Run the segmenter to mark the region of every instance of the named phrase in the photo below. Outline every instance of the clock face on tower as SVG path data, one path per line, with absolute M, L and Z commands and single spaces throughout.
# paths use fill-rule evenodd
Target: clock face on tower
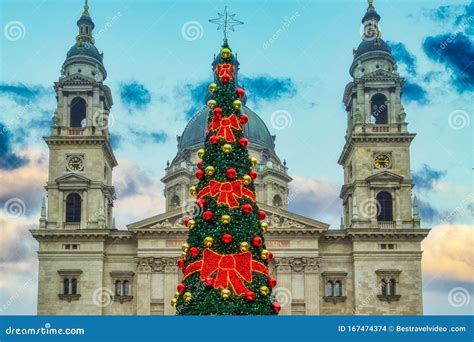
M 82 155 L 75 154 L 73 155 L 68 155 L 66 159 L 66 167 L 67 171 L 74 172 L 79 172 L 84 170 L 84 156 Z
M 374 168 L 378 169 L 382 169 L 389 168 L 391 165 L 391 158 L 389 154 L 385 153 L 381 153 L 376 155 L 373 162 Z

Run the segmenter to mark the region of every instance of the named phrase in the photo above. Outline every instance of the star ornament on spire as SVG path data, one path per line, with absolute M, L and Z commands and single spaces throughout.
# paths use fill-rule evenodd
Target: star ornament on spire
M 208 21 L 212 23 L 218 25 L 217 30 L 223 30 L 224 37 L 225 41 L 227 39 L 227 35 L 229 31 L 235 31 L 234 27 L 238 25 L 240 25 L 244 24 L 243 22 L 238 20 L 234 18 L 236 14 L 231 14 L 228 12 L 227 5 L 222 13 L 218 13 L 218 18 L 212 19 Z

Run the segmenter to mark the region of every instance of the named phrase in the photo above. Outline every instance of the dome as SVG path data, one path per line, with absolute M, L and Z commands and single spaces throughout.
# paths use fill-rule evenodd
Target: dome
M 103 58 L 96 47 L 93 44 L 89 43 L 85 43 L 84 46 L 79 47 L 77 44 L 71 47 L 67 54 L 67 59 L 77 56 L 87 56 L 91 57 L 95 59 L 100 63 L 102 63 Z
M 254 112 L 244 105 L 241 112 L 247 114 L 249 118 L 249 122 L 244 125 L 244 134 L 249 140 L 250 145 L 264 149 L 268 149 L 272 152 L 274 152 L 274 136 L 272 136 L 263 120 Z M 179 139 L 178 148 L 180 151 L 186 148 L 196 147 L 203 144 L 207 128 L 208 116 L 209 111 L 208 107 L 204 107 L 196 113 L 194 117 L 190 120 Z
M 391 50 L 389 46 L 380 38 L 378 39 L 368 40 L 362 41 L 356 51 L 355 56 L 354 54 L 354 59 L 366 53 L 374 51 L 383 52 L 387 52 L 385 53 L 391 54 Z
M 93 28 L 91 29 L 95 28 L 95 25 L 89 15 L 85 15 L 83 14 L 77 22 L 78 27 L 79 26 L 84 23 L 85 24 L 89 25 Z

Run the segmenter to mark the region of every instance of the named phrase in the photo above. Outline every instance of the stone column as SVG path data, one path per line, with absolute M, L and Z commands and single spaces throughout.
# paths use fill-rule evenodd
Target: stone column
M 370 191 L 370 200 L 375 204 L 374 213 L 373 213 L 371 218 L 370 219 L 372 229 L 377 227 L 377 214 L 380 207 L 377 203 L 375 196 L 375 192 L 373 188 L 371 188 Z
M 64 202 L 64 195 L 63 191 L 59 191 L 58 196 L 58 203 L 57 224 L 57 228 L 60 229 L 64 228 L 64 223 L 63 225 L 64 219 L 64 214 L 63 210 Z
M 153 261 L 153 258 L 141 258 L 138 263 L 137 276 L 137 286 L 136 290 L 137 298 L 136 302 L 137 304 L 137 315 L 150 315 L 151 293 L 151 273 L 152 269 L 151 265 Z
M 278 286 L 287 289 L 291 294 L 292 281 L 291 276 L 291 272 L 290 259 L 282 257 L 283 258 L 275 258 L 275 262 L 277 269 L 277 274 Z M 288 305 L 282 307 L 280 313 L 282 315 L 291 315 L 292 313 L 291 300 Z
M 170 301 L 174 296 L 175 291 L 176 293 L 176 287 L 178 283 L 178 269 L 175 258 L 166 258 L 166 264 L 164 270 L 164 315 L 175 315 L 176 309 L 170 305 Z
M 305 301 L 306 315 L 319 315 L 320 294 L 319 273 L 319 260 L 313 256 L 309 258 L 305 258 L 306 263 L 304 276 L 305 278 Z
M 80 228 L 83 229 L 87 228 L 88 219 L 87 214 L 87 208 L 88 204 L 87 197 L 87 191 L 83 191 L 82 201 L 81 212 L 81 217 Z
M 395 202 L 396 220 L 396 226 L 397 228 L 401 228 L 401 220 L 400 195 L 400 191 L 401 190 L 397 189 L 395 191 Z

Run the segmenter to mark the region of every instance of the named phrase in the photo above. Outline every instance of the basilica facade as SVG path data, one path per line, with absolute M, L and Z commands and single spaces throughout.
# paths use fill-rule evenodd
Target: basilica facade
M 249 140 L 249 153 L 259 160 L 255 185 L 259 207 L 267 212 L 266 246 L 275 254 L 269 270 L 279 281 L 273 293 L 282 306 L 281 315 L 422 315 L 421 252 L 420 243 L 430 230 L 421 228 L 417 203 L 411 192 L 413 185 L 410 173 L 410 144 L 416 135 L 408 131 L 405 111 L 401 103 L 403 79 L 398 75 L 396 62 L 378 29 L 380 17 L 371 1 L 363 18 L 364 33 L 349 70 L 352 79 L 346 86 L 343 97 L 347 118 L 345 143 L 338 162 L 344 168 L 344 180 L 340 195 L 343 202 L 343 214 L 340 227 L 330 229 L 328 224 L 290 212 L 287 205 L 291 198 L 288 185 L 292 179 L 285 164 L 275 152 L 275 140 L 262 119 L 247 106 L 243 111 L 250 117 L 244 133 Z M 38 228 L 30 232 L 39 241 L 38 315 L 173 315 L 175 310 L 170 304 L 181 276 L 176 262 L 180 255 L 181 244 L 186 240 L 187 230 L 182 223 L 183 216 L 197 210 L 188 189 L 195 184 L 196 152 L 203 144 L 209 110 L 205 106 L 192 118 L 178 139 L 178 153 L 166 167 L 162 180 L 165 186 L 166 212 L 132 223 L 124 229 L 116 229 L 113 217 L 113 206 L 116 196 L 112 180 L 113 169 L 118 164 L 111 146 L 107 122 L 113 102 L 111 92 L 105 83 L 107 73 L 93 38 L 94 25 L 86 3 L 83 14 L 77 23 L 79 31 L 76 42 L 67 54 L 59 80 L 54 85 L 57 96 L 57 104 L 50 135 L 44 139 L 49 148 L 49 177 L 46 185 L 47 199 L 43 204 Z

